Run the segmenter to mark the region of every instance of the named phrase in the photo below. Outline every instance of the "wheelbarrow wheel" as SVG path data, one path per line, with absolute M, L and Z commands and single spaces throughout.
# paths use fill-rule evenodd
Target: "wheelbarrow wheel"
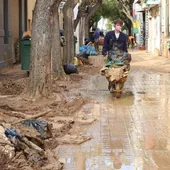
M 122 83 L 115 83 L 115 96 L 116 98 L 120 98 L 122 93 L 122 92 L 121 89 L 122 91 L 121 85 L 122 87 Z

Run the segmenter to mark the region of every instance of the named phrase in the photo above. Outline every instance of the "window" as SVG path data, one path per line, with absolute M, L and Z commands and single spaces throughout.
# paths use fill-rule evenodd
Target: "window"
M 4 36 L 4 44 L 8 44 L 9 33 L 8 28 L 8 0 L 4 0 L 3 2 L 4 6 L 4 31 L 5 35 Z

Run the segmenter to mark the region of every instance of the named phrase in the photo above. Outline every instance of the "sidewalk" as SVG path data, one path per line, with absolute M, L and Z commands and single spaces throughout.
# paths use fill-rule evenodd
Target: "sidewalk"
M 130 51 L 131 54 L 132 52 L 132 59 L 133 61 L 132 66 L 136 67 L 143 68 L 143 67 L 149 69 L 162 72 L 166 73 L 170 73 L 170 58 L 168 58 L 161 56 L 154 56 L 149 53 L 148 53 L 145 51 Z

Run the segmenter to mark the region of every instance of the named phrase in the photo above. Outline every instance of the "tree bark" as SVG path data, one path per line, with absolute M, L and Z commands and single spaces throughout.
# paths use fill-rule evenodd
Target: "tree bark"
M 80 23 L 80 27 L 79 32 L 80 30 L 79 36 L 79 40 L 80 46 L 84 44 L 85 32 L 85 17 L 81 17 Z
M 132 23 L 130 19 L 129 22 L 128 27 L 129 31 L 129 35 L 132 35 Z
M 64 47 L 64 61 L 65 65 L 67 63 L 73 63 L 74 61 L 74 21 L 73 10 L 74 4 L 72 0 L 68 0 L 64 6 L 63 12 L 64 14 L 64 29 L 66 41 L 66 45 Z
M 102 4 L 98 3 L 97 4 L 89 9 L 89 12 L 87 16 L 86 15 L 85 24 L 85 37 L 89 37 L 89 22 L 91 18 L 99 7 L 100 7 L 100 5 Z
M 77 18 L 74 20 L 74 29 L 75 31 L 81 19 L 81 17 L 83 17 L 86 12 L 86 0 L 82 0 L 81 4 L 79 5 Z
M 52 36 L 53 34 L 52 41 L 52 71 L 53 77 L 56 77 L 61 76 L 65 74 L 63 67 L 63 56 L 61 55 L 60 38 L 60 33 L 59 18 L 58 9 L 59 5 L 62 0 L 59 0 L 53 8 L 53 13 L 52 11 L 53 17 L 53 32 Z
M 31 47 L 31 57 L 30 76 L 30 80 L 28 92 L 31 98 L 48 97 L 50 96 L 51 92 L 51 58 L 52 38 L 52 25 L 51 8 L 56 1 L 57 0 L 46 1 L 48 0 L 37 0 L 36 2 L 33 19 L 32 36 Z
M 89 13 L 86 17 L 85 22 L 85 37 L 89 37 L 89 23 L 90 19 L 94 14 L 100 5 L 100 4 L 97 3 L 97 4 L 89 9 Z
M 79 2 L 79 0 L 74 0 L 73 8 L 75 8 L 75 7 Z
M 132 35 L 132 26 L 133 28 L 131 20 L 127 20 L 129 21 L 124 21 L 129 33 L 129 36 Z
M 75 31 L 77 27 L 79 22 L 80 22 L 82 15 L 79 9 L 77 17 L 74 21 L 74 29 Z
M 89 36 L 89 19 L 87 17 L 85 20 L 85 37 L 88 38 Z

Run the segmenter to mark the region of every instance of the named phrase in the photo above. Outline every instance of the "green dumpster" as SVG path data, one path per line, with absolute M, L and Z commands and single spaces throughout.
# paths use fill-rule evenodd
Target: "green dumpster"
M 23 39 L 22 41 L 21 39 L 20 46 L 20 50 L 21 54 L 20 52 L 21 56 L 21 69 L 24 70 L 29 71 L 30 67 L 30 58 L 31 44 L 31 40 L 27 39 Z
M 78 37 L 74 36 L 74 56 L 76 56 L 76 48 L 77 38 Z

